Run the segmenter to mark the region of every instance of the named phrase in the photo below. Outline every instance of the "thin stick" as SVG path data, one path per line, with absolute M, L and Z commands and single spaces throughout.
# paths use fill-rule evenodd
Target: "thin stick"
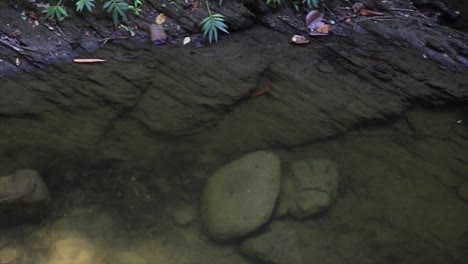
M 397 19 L 397 18 L 390 16 L 377 16 L 373 17 L 369 17 L 357 20 L 356 23 L 362 22 L 368 20 L 388 20 Z
M 330 12 L 330 14 L 334 17 L 336 17 L 334 13 L 329 9 L 327 5 L 323 3 L 324 8 L 329 12 Z
M 102 47 L 104 47 L 109 40 L 122 39 L 127 39 L 130 37 L 120 36 L 110 36 L 112 37 L 108 37 L 100 40 L 98 41 L 103 42 L 101 46 Z
M 397 8 L 389 8 L 390 10 L 395 11 L 399 11 L 410 12 L 414 12 L 418 10 L 415 10 L 411 9 Z
M 354 23 L 353 30 L 354 32 L 356 28 L 358 23 L 361 22 L 368 20 L 381 21 L 397 19 L 397 18 L 389 16 L 381 16 L 377 17 L 369 17 L 358 20 Z

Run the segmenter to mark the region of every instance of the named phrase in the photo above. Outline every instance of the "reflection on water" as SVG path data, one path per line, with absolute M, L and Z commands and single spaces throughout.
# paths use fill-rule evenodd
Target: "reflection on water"
M 468 263 L 468 202 L 457 193 L 460 186 L 468 183 L 468 120 L 467 109 L 413 110 L 392 124 L 384 126 L 361 128 L 335 139 L 291 149 L 273 149 L 281 158 L 283 170 L 287 171 L 292 162 L 306 158 L 330 159 L 338 163 L 340 171 L 340 182 L 337 201 L 325 214 L 299 221 L 288 218 L 279 219 L 292 225 L 297 231 L 303 263 Z M 218 157 L 207 154 L 200 156 L 193 149 L 182 155 L 171 155 L 154 167 L 140 167 L 120 161 L 106 161 L 63 172 L 69 184 L 52 190 L 54 201 L 53 214 L 40 224 L 3 228 L 0 237 L 0 264 L 20 263 L 51 264 L 132 263 L 182 264 L 221 263 L 240 264 L 261 262 L 247 259 L 239 254 L 238 243 L 216 243 L 205 236 L 198 214 L 199 198 L 204 181 L 214 170 L 225 162 L 243 153 L 238 153 L 231 157 Z M 183 142 L 174 146 L 181 152 L 194 146 Z

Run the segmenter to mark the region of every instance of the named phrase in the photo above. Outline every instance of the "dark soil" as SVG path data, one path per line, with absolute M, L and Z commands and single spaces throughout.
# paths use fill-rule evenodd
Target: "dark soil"
M 192 36 L 192 42 L 188 45 L 196 47 L 210 45 L 201 37 L 199 23 L 208 14 L 201 1 L 196 5 L 183 3 L 182 5 L 166 0 L 149 0 L 145 2 L 142 14 L 138 17 L 130 16 L 130 20 L 125 23 L 125 27 L 114 27 L 107 14 L 99 9 L 94 16 L 88 13 L 78 14 L 74 11 L 74 3 L 69 3 L 67 7 L 70 16 L 60 23 L 44 20 L 43 9 L 38 3 L 21 0 L 0 2 L 0 76 L 20 71 L 30 71 L 58 61 L 69 61 L 81 54 L 94 51 L 109 43 L 128 47 L 134 43 L 150 43 L 148 28 L 160 12 L 165 13 L 168 17 L 163 25 L 168 36 L 168 45 L 182 45 L 183 37 Z M 424 56 L 437 62 L 449 69 L 460 71 L 468 66 L 468 35 L 449 26 L 462 29 L 466 22 L 466 17 L 438 0 L 393 0 L 378 2 L 367 0 L 361 1 L 366 9 L 384 13 L 385 17 L 368 17 L 353 13 L 351 7 L 353 1 L 329 0 L 322 10 L 325 15 L 325 20 L 331 24 L 330 34 L 346 38 L 351 35 L 360 34 L 369 34 L 376 35 L 382 40 L 394 46 L 414 48 Z M 290 35 L 294 34 L 309 35 L 304 23 L 306 10 L 296 11 L 289 2 L 282 6 L 267 6 L 263 1 L 247 0 L 225 1 L 221 7 L 215 0 L 211 5 L 214 11 L 224 15 L 230 32 L 236 32 L 260 24 L 277 31 Z M 450 7 L 457 7 L 457 2 L 453 1 Z M 130 30 L 136 34 L 131 37 Z M 221 39 L 229 36 L 223 35 Z

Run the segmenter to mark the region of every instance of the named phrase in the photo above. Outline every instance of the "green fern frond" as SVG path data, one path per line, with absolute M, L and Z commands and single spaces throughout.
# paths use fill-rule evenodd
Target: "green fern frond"
M 266 4 L 269 5 L 271 4 L 280 5 L 282 4 L 282 0 L 266 0 Z M 310 1 L 310 0 L 306 0 L 308 1 Z M 305 0 L 303 0 L 305 1 L 307 1 Z
M 94 0 L 80 0 L 76 2 L 77 9 L 76 10 L 80 12 L 82 12 L 83 8 L 85 8 L 90 12 L 92 12 L 95 7 Z
M 213 41 L 217 42 L 218 38 L 218 30 L 220 30 L 226 33 L 229 33 L 227 29 L 228 28 L 226 24 L 224 22 L 225 20 L 223 15 L 219 14 L 212 14 L 211 11 L 208 0 L 205 1 L 206 5 L 209 15 L 201 21 L 200 25 L 202 26 L 203 36 L 204 37 L 208 36 L 208 41 L 209 39 L 210 45 Z
M 111 14 L 114 25 L 118 25 L 119 21 L 119 18 L 122 18 L 123 21 L 127 21 L 126 11 L 129 9 L 129 5 L 125 2 L 122 0 L 109 0 L 104 3 L 103 8 L 103 9 L 107 9 L 107 13 Z
M 318 5 L 320 0 L 303 0 L 303 3 L 308 5 L 309 7 L 313 7 L 318 8 Z
M 133 11 L 135 15 L 139 16 L 142 10 L 141 9 L 142 1 L 140 0 L 134 0 L 134 1 L 133 5 L 128 5 L 128 9 Z
M 62 21 L 66 16 L 67 18 L 68 14 L 64 8 L 62 7 L 64 6 L 57 5 L 55 6 L 49 6 L 44 12 L 46 13 L 45 18 L 46 19 L 58 19 L 56 20 Z
M 199 24 L 202 26 L 203 36 L 204 37 L 208 36 L 208 39 L 211 44 L 213 41 L 217 42 L 219 33 L 218 34 L 218 30 L 223 31 L 221 32 L 229 33 L 227 29 L 228 29 L 227 25 L 224 22 L 225 20 L 223 15 L 219 14 L 210 14 L 209 16 L 202 20 L 203 21 Z

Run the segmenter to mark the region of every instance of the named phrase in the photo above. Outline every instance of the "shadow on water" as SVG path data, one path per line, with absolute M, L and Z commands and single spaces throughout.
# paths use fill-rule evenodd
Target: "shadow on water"
M 390 122 L 384 118 L 379 126 L 358 126 L 383 114 L 379 113 L 356 122 L 337 109 L 325 110 L 320 103 L 313 98 L 319 94 L 318 89 L 308 93 L 298 84 L 295 91 L 316 107 L 304 111 L 310 118 L 294 127 L 286 117 L 275 113 L 285 103 L 277 98 L 287 97 L 280 85 L 284 76 L 274 74 L 282 65 L 261 58 L 272 55 L 285 48 L 275 43 L 268 43 L 269 50 L 259 56 L 253 44 L 234 41 L 231 51 L 213 54 L 209 49 L 173 52 L 167 48 L 167 55 L 139 59 L 149 54 L 136 52 L 112 53 L 120 62 L 115 66 L 85 66 L 74 72 L 70 64 L 32 77 L 40 79 L 37 85 L 27 78 L 17 77 L 13 81 L 24 82 L 22 87 L 33 87 L 46 101 L 37 101 L 33 95 L 19 100 L 9 118 L 2 114 L 1 171 L 5 175 L 18 168 L 38 169 L 49 187 L 53 201 L 50 215 L 39 223 L 16 225 L 2 228 L 0 235 L 0 264 L 32 263 L 37 264 L 145 263 L 172 264 L 222 263 L 238 264 L 261 263 L 244 257 L 238 251 L 238 242 L 217 243 L 206 236 L 198 212 L 200 196 L 206 179 L 219 167 L 247 152 L 259 149 L 268 149 L 280 156 L 284 173 L 289 171 L 293 162 L 309 158 L 334 160 L 339 165 L 340 179 L 337 200 L 329 210 L 317 216 L 299 221 L 286 217 L 280 219 L 294 227 L 298 235 L 300 252 L 304 263 L 468 263 L 468 203 L 457 194 L 460 186 L 468 183 L 468 110 L 465 106 L 430 108 L 415 108 Z M 233 68 L 231 72 L 203 72 L 178 64 L 186 56 L 202 57 L 212 64 L 238 60 L 245 70 Z M 249 104 L 251 92 L 268 84 L 268 80 L 275 80 L 275 91 L 256 98 L 256 104 Z M 318 82 L 308 86 L 325 86 L 329 89 L 343 85 L 339 67 L 325 85 Z M 213 89 L 211 80 L 218 76 L 227 78 L 227 85 L 243 86 L 239 89 Z M 165 77 L 165 72 L 180 72 L 180 85 Z M 367 106 L 349 104 L 347 110 L 362 113 L 368 111 Z M 315 67 L 324 58 L 311 54 L 307 62 Z M 337 110 L 337 116 L 324 115 L 337 123 L 324 119 L 318 113 Z M 185 88 L 183 82 L 197 80 L 197 88 Z M 322 73 L 331 71 L 336 59 L 320 69 Z M 299 108 L 291 113 L 300 116 L 302 101 L 293 102 Z M 257 64 L 245 64 L 243 56 L 249 55 Z M 388 116 L 395 116 L 405 110 L 397 106 Z M 255 50 L 250 54 L 240 52 L 247 46 Z M 154 79 L 149 77 L 156 68 L 159 73 Z M 192 100 L 181 101 L 183 92 Z M 295 72 L 297 80 L 302 78 L 301 72 Z M 359 98 L 358 91 L 350 95 Z M 256 124 L 263 128 L 252 129 Z

